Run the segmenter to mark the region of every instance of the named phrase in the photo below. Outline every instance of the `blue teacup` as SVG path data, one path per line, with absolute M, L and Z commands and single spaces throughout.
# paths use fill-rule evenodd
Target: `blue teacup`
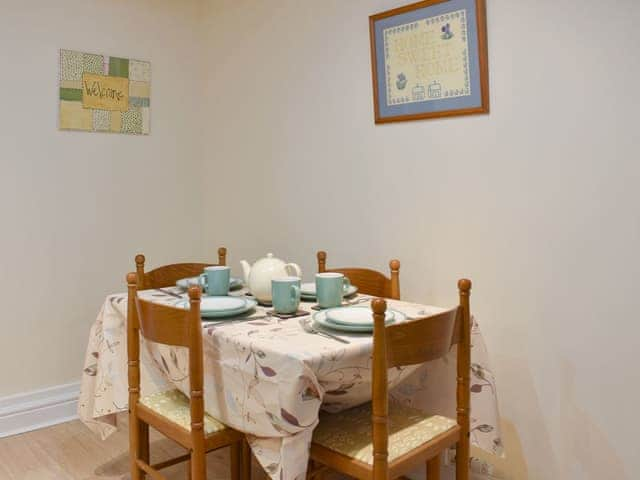
M 204 269 L 204 273 L 200 275 L 199 282 L 202 287 L 206 295 L 213 296 L 224 296 L 228 295 L 230 283 L 230 266 L 209 266 Z
M 300 301 L 300 293 L 301 279 L 298 277 L 282 277 L 280 278 L 272 279 L 272 305 L 276 313 L 283 314 L 291 314 L 297 312 Z
M 327 272 L 323 273 L 319 273 L 315 275 L 316 291 L 316 297 L 319 308 L 331 308 L 340 306 L 342 303 L 343 297 L 350 285 L 350 281 L 343 274 L 335 272 Z

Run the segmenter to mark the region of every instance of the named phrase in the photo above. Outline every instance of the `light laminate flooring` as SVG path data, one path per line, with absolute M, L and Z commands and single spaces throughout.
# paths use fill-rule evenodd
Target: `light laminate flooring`
M 104 441 L 88 429 L 78 420 L 19 435 L 0 439 L 0 480 L 124 480 L 129 479 L 127 416 L 123 414 L 118 417 L 118 431 Z M 155 462 L 181 455 L 185 453 L 184 449 L 151 429 L 151 460 Z M 208 470 L 208 479 L 225 480 L 230 477 L 229 466 L 229 449 L 225 448 L 207 454 Z M 161 470 L 168 480 L 186 480 L 186 464 L 183 463 Z M 266 476 L 254 461 L 252 480 L 266 480 Z

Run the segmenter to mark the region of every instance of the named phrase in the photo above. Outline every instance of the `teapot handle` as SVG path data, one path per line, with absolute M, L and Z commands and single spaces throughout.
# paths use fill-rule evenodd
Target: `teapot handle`
M 300 267 L 295 263 L 289 263 L 284 266 L 284 267 L 288 274 L 294 276 L 301 278 L 302 276 Z M 293 270 L 294 274 L 289 273 Z

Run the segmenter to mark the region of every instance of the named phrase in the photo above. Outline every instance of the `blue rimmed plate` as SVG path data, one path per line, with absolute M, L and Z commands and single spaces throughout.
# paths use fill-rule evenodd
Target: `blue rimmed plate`
M 326 318 L 328 322 L 339 325 L 349 326 L 366 327 L 373 328 L 373 314 L 369 305 L 360 305 L 358 306 L 350 306 L 333 308 L 326 310 Z M 395 317 L 394 311 L 389 309 L 385 313 L 385 324 L 391 323 Z
M 371 333 L 373 330 L 373 324 L 367 325 L 344 325 L 332 322 L 327 317 L 327 313 L 331 310 L 338 310 L 336 309 L 330 309 L 328 310 L 323 310 L 316 312 L 312 315 L 312 319 L 317 326 L 334 330 L 358 333 Z M 406 316 L 402 313 L 396 310 L 390 310 L 393 314 L 393 318 L 385 323 L 388 325 L 397 321 L 402 321 L 406 319 Z M 372 311 L 368 307 L 368 315 L 372 316 Z M 357 308 L 355 307 L 337 307 L 340 308 Z
M 251 310 L 256 307 L 257 301 L 253 299 L 242 297 L 218 296 L 202 297 L 200 306 L 202 318 L 221 318 L 237 316 Z M 182 308 L 189 309 L 189 299 L 178 301 L 175 305 Z

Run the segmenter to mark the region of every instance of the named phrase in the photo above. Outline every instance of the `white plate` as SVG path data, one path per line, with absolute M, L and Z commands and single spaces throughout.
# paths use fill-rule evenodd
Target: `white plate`
M 326 315 L 327 321 L 336 324 L 350 326 L 367 326 L 371 328 L 373 327 L 373 313 L 370 307 L 362 305 L 364 306 L 353 306 L 333 308 L 326 311 Z M 385 313 L 385 323 L 390 323 L 394 318 L 394 312 L 388 309 Z
M 306 283 L 302 283 L 300 288 L 301 294 L 301 298 L 309 300 L 316 300 L 316 287 L 315 282 L 308 282 Z M 356 293 L 359 289 L 354 285 L 349 285 L 346 290 L 343 296 L 346 297 L 350 296 Z
M 186 291 L 191 285 L 199 285 L 199 277 L 190 277 L 181 279 L 176 282 L 176 286 Z M 241 279 L 234 277 L 230 277 L 230 290 L 233 290 L 242 287 L 243 283 Z
M 326 309 L 313 313 L 312 318 L 316 325 L 322 328 L 326 328 L 332 330 L 361 333 L 371 333 L 373 330 L 373 325 L 342 325 L 331 322 L 326 318 Z M 400 312 L 394 310 L 394 319 L 387 323 L 388 324 L 394 323 L 394 321 L 402 321 L 406 319 L 406 316 Z
M 258 304 L 255 300 L 242 297 L 215 296 L 201 298 L 201 316 L 204 318 L 217 318 L 234 316 L 249 311 Z M 189 308 L 189 300 L 182 300 L 175 305 L 187 309 Z

